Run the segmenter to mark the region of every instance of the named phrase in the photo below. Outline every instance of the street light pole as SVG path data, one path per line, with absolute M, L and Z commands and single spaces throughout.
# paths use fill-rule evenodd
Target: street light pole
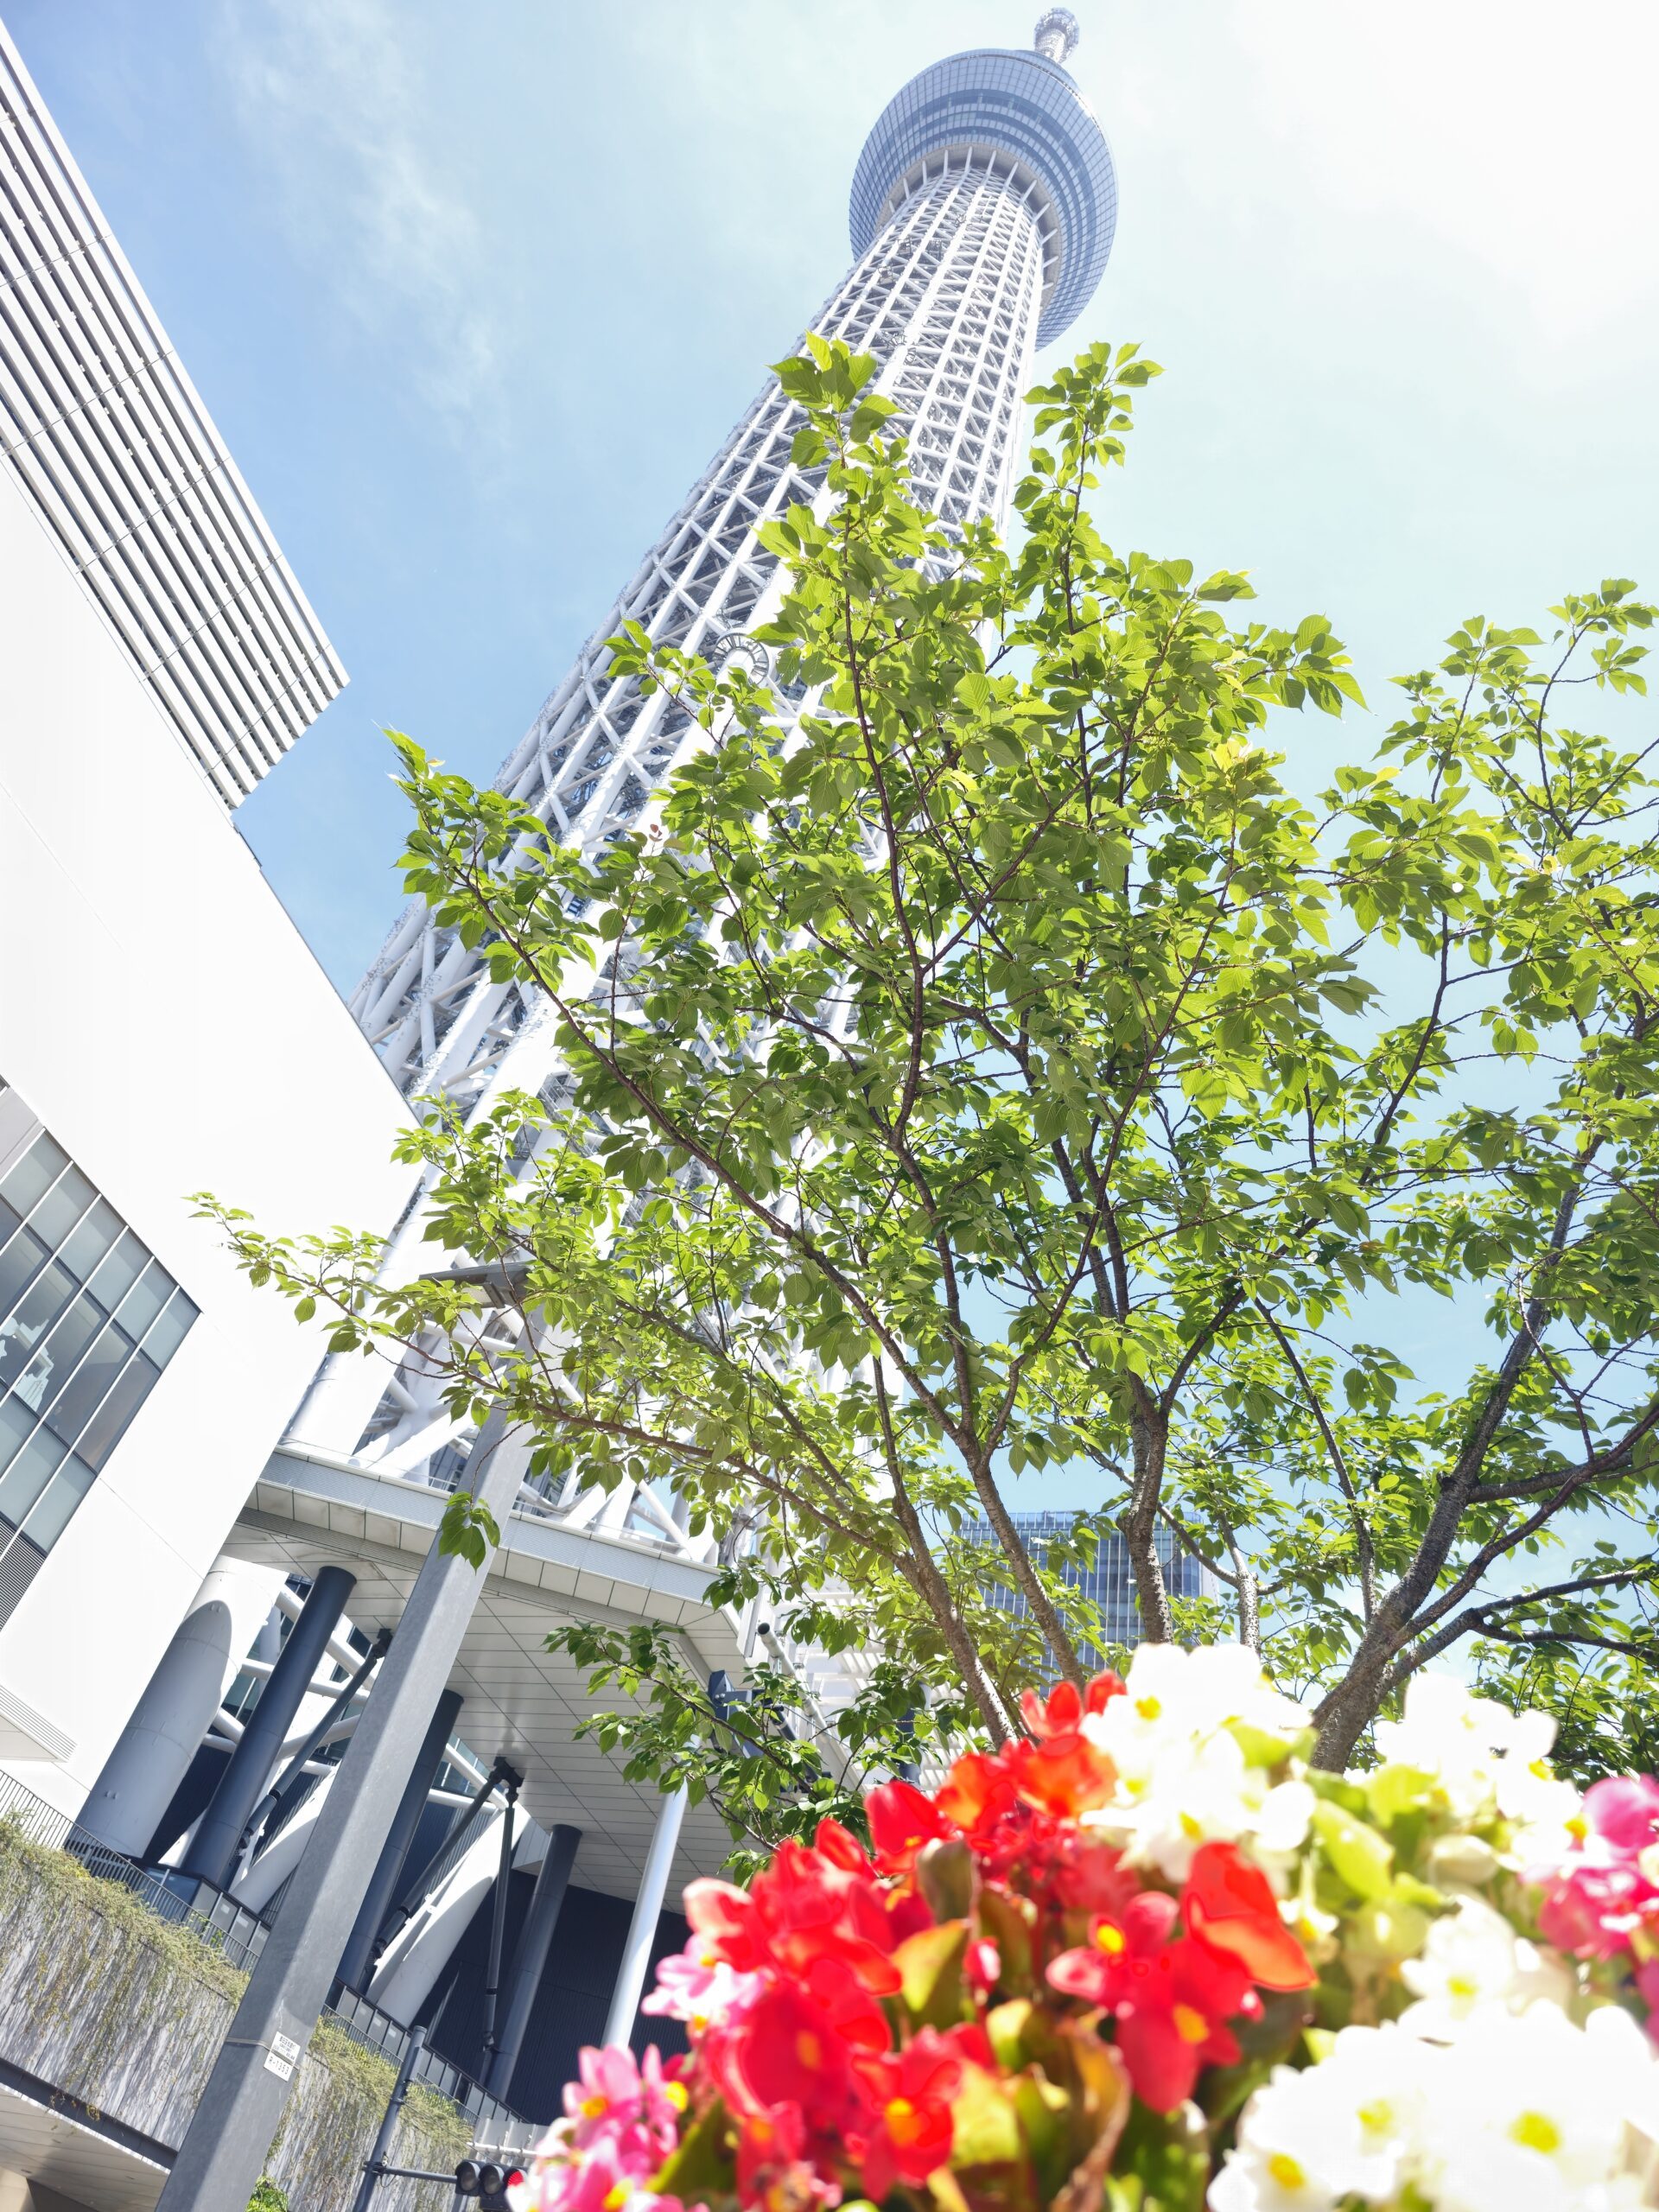
M 400 1796 L 483 1586 L 490 1559 L 476 1570 L 464 1557 L 441 1553 L 435 1533 L 373 1693 L 354 1732 L 164 2185 L 157 2212 L 241 2212 L 257 2183 L 302 2054 L 308 2043 L 391 1825 Z M 486 1423 L 472 1457 L 475 1497 L 500 1526 L 508 1520 L 531 1444 L 527 1431 L 512 1430 L 499 1411 Z

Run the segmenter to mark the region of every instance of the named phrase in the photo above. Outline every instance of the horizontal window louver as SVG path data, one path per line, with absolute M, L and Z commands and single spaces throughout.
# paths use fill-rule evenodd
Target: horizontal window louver
M 207 780 L 227 808 L 245 798 L 344 685 L 345 673 L 3 29 L 0 32 L 0 455 Z

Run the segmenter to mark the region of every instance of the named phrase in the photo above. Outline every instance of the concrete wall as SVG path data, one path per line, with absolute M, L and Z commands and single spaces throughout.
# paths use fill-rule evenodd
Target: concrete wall
M 57 2094 L 141 2139 L 158 2158 L 177 2149 L 234 2012 L 245 1979 L 185 1933 L 168 1929 L 124 1891 L 92 1879 L 66 1857 L 0 1827 L 0 1917 L 7 1934 L 0 1952 L 0 2062 L 43 2101 Z M 289 2196 L 295 2212 L 347 2212 L 393 2084 L 392 2064 L 353 2043 L 336 2024 L 326 2024 L 304 2056 L 266 2163 L 266 2171 Z M 467 2123 L 456 2108 L 421 2088 L 410 2097 L 393 2145 L 391 2163 L 443 2171 L 471 2145 Z M 376 2201 L 384 2212 L 441 2212 L 453 2194 L 446 2186 L 402 2181 L 383 2183 Z M 9 2112 L 0 2102 L 0 2174 L 28 2172 L 26 2147 L 8 2142 Z
M 321 1355 L 321 1331 L 298 1329 L 285 1302 L 239 1277 L 208 1224 L 191 1220 L 188 1193 L 207 1187 L 276 1230 L 391 1227 L 410 1185 L 387 1154 L 407 1110 L 235 830 L 11 480 L 0 472 L 0 1071 L 201 1307 L 199 1319 L 0 1636 L 0 1689 L 73 1741 L 67 1757 L 4 1762 L 27 1786 L 66 1812 L 76 1812 Z

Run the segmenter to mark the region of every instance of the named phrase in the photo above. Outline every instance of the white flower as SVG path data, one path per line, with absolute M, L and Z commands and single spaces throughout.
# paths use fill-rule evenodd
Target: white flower
M 1629 2212 L 1643 2202 L 1659 2139 L 1659 2066 L 1637 2024 L 1618 2006 L 1599 2007 L 1581 2030 L 1550 2001 L 1535 2001 L 1522 2012 L 1487 2005 L 1453 2021 L 1448 2044 L 1431 2043 L 1398 2025 L 1343 2030 L 1325 2061 L 1300 2072 L 1281 2067 L 1243 2111 L 1235 2150 L 1210 2189 L 1211 2212 L 1328 2212 L 1337 2202 L 1396 2208 L 1404 2197 L 1440 2212 Z M 1479 1916 L 1457 1940 L 1497 1950 Z
M 1561 2004 L 1571 1994 L 1571 1979 L 1560 1965 L 1546 1960 L 1530 1942 L 1517 1936 L 1505 1917 L 1481 1899 L 1464 1897 L 1455 1912 L 1433 1923 L 1421 1956 L 1402 1964 L 1401 1979 L 1420 2001 L 1408 2008 L 1400 2024 L 1408 2033 L 1440 2041 L 1452 2040 L 1465 2024 L 1481 2010 L 1520 2011 L 1541 1997 Z
M 1328 2059 L 1303 2072 L 1281 2067 L 1246 2108 L 1238 2133 L 1239 2155 L 1256 2197 L 1236 2194 L 1238 2204 L 1274 2202 L 1263 2187 L 1295 2173 L 1302 2177 L 1297 2185 L 1326 2202 L 1353 2195 L 1376 2203 L 1391 2201 L 1401 2188 L 1414 2156 L 1426 2098 L 1423 2079 L 1426 2048 L 1391 2029 L 1347 2028 L 1338 2036 Z M 1229 2198 L 1211 2191 L 1211 2203 L 1227 2207 Z
M 1249 2147 L 1230 2152 L 1219 2174 L 1211 2183 L 1206 2201 L 1211 2212 L 1330 2212 L 1337 2199 L 1317 2178 L 1307 2172 L 1291 2152 L 1261 2152 Z
M 1541 2002 L 1520 2016 L 1487 2012 L 1472 2018 L 1454 2044 L 1438 2053 L 1428 2076 L 1432 2091 L 1423 2147 L 1424 2190 L 1440 2212 L 1514 2212 L 1522 2207 L 1572 2209 L 1618 2202 L 1624 2191 L 1607 2189 L 1627 2177 L 1627 2122 L 1632 2104 L 1641 2102 L 1654 2065 L 1643 2050 L 1633 2052 L 1617 2030 L 1599 2029 L 1594 2036 L 1574 2026 L 1557 2006 Z
M 1122 1841 L 1131 1863 L 1155 1866 L 1170 1881 L 1185 1879 L 1196 1849 L 1205 1841 L 1256 1838 L 1263 1857 L 1288 1859 L 1305 1838 L 1313 1796 L 1303 1783 L 1269 1785 L 1268 1761 L 1284 1756 L 1308 1723 L 1304 1709 L 1270 1688 L 1255 1654 L 1238 1643 L 1193 1648 L 1141 1645 L 1130 1663 L 1125 1692 L 1082 1724 L 1091 1739 L 1110 1757 L 1119 1777 L 1114 1801 L 1084 1819 Z
M 1398 1722 L 1379 1721 L 1375 1729 L 1377 1748 L 1383 1763 L 1409 1767 L 1431 1776 L 1439 1784 L 1455 1815 L 1466 1820 L 1490 1815 L 1496 1805 L 1501 1766 L 1512 1748 L 1522 1751 L 1522 1766 L 1542 1755 L 1535 1749 L 1541 1728 L 1550 1726 L 1541 1715 L 1516 1716 L 1494 1701 L 1474 1696 L 1464 1683 L 1451 1676 L 1423 1673 L 1413 1677 L 1407 1688 L 1402 1715 Z

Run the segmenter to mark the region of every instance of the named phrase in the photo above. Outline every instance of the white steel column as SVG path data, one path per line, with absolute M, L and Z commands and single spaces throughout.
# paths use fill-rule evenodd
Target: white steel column
M 608 2045 L 626 2045 L 632 2036 L 687 1802 L 687 1792 L 683 1785 L 663 1798 L 626 1938 L 606 2025 L 604 2042 Z

